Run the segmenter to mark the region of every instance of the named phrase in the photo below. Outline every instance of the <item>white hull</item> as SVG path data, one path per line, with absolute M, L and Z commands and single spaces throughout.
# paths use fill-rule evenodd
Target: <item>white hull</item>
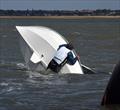
M 64 44 L 68 43 L 67 42 L 63 37 L 64 36 L 62 36 L 55 31 L 49 28 L 44 27 L 40 26 L 16 26 L 17 29 L 21 35 L 24 40 L 30 48 L 32 52 L 32 54 L 29 60 L 35 65 L 39 64 L 37 63 L 42 63 L 42 65 L 46 68 L 53 57 L 56 51 L 59 46 L 59 45 Z M 82 67 L 81 69 L 81 64 L 77 61 L 74 65 L 70 65 L 66 64 L 65 65 L 61 70 L 61 73 L 70 73 L 83 74 Z

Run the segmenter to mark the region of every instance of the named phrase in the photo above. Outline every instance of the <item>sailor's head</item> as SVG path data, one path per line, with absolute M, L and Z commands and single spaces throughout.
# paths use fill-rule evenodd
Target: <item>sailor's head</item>
M 69 42 L 66 46 L 68 49 L 73 50 L 74 48 L 72 44 L 70 43 Z

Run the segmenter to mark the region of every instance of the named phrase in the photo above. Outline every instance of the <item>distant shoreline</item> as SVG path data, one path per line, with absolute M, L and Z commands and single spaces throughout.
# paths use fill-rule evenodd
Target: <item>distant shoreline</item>
M 0 19 L 23 19 L 21 18 L 26 19 L 88 19 L 86 18 L 95 19 L 120 19 L 120 16 L 0 16 Z

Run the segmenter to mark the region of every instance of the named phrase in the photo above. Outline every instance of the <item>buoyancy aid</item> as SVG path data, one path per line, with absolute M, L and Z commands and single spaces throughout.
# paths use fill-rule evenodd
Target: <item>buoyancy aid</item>
M 53 59 L 59 64 L 60 64 L 66 59 L 68 54 L 70 51 L 70 50 L 63 46 L 63 47 L 60 48 L 56 53 Z

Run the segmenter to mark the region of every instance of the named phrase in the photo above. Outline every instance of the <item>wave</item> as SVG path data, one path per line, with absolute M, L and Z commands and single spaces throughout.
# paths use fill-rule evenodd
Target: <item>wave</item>
M 23 63 L 10 62 L 0 61 L 0 70 L 5 70 L 9 71 L 7 70 L 11 71 L 13 70 L 16 71 L 14 70 L 21 71 L 27 71 L 28 70 L 27 66 Z
M 1 37 L 5 38 L 9 36 L 6 35 L 2 35 Z

